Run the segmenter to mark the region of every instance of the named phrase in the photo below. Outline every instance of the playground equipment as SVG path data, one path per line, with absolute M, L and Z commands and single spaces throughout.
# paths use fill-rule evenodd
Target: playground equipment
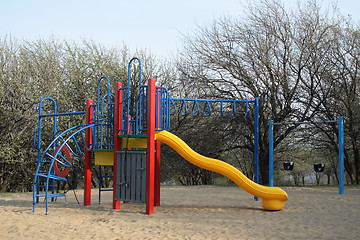
M 154 206 L 160 206 L 160 172 L 161 142 L 172 148 L 188 161 L 202 168 L 217 172 L 229 178 L 246 191 L 262 200 L 263 207 L 268 210 L 281 210 L 288 199 L 286 192 L 279 188 L 258 185 L 258 100 L 223 100 L 180 98 L 171 98 L 166 89 L 155 85 L 155 79 L 150 78 L 147 85 L 142 85 L 141 74 L 141 61 L 137 58 L 133 58 L 128 64 L 128 87 L 123 87 L 121 83 L 116 83 L 114 95 L 110 93 L 109 81 L 105 76 L 98 81 L 98 91 L 97 104 L 95 105 L 91 99 L 86 100 L 86 112 L 68 113 L 56 113 L 56 102 L 49 98 L 45 98 L 40 102 L 39 117 L 39 126 L 35 129 L 34 138 L 38 140 L 34 147 L 38 153 L 38 165 L 34 180 L 33 203 L 33 208 L 35 212 L 35 204 L 40 197 L 45 197 L 46 205 L 46 215 L 48 211 L 48 200 L 65 195 L 54 191 L 55 181 L 66 181 L 65 174 L 73 165 L 69 152 L 75 156 L 81 156 L 79 138 L 84 146 L 85 157 L 84 170 L 84 205 L 91 205 L 91 174 L 92 164 L 102 166 L 113 166 L 113 209 L 120 209 L 120 201 L 146 203 L 146 214 L 154 214 Z M 204 107 L 201 115 L 208 116 L 212 115 L 212 105 L 218 104 L 222 117 L 225 104 L 232 104 L 233 115 L 236 115 L 236 103 L 245 104 L 245 116 L 249 110 L 248 104 L 254 104 L 254 147 L 255 174 L 254 183 L 234 167 L 222 161 L 202 156 L 194 151 L 178 137 L 168 131 L 170 127 L 170 116 L 177 112 L 175 101 L 181 103 L 180 112 L 181 116 L 189 113 L 187 104 L 192 104 L 192 115 L 196 116 L 201 114 L 200 105 Z M 56 126 L 57 117 L 72 114 L 86 114 L 86 123 L 68 129 L 60 133 Z M 41 120 L 45 117 L 52 117 L 54 122 L 53 141 L 43 150 L 41 146 Z M 130 74 L 132 65 L 137 61 L 140 70 L 139 79 L 139 92 L 136 98 L 136 112 L 131 107 Z M 41 114 L 41 107 L 44 100 L 51 100 L 54 104 L 54 114 Z M 102 80 L 107 80 L 107 92 L 101 99 L 99 87 Z M 56 169 L 57 164 L 66 169 L 59 173 Z M 46 193 L 39 193 L 42 187 Z M 101 189 L 99 189 L 99 200 L 101 193 Z
M 274 186 L 273 179 L 273 168 L 274 170 L 273 161 L 273 152 L 274 148 L 273 143 L 274 126 L 279 125 L 292 125 L 309 124 L 338 123 L 338 135 L 339 169 L 339 193 L 340 195 L 344 194 L 344 125 L 343 127 L 344 121 L 344 117 L 338 117 L 338 120 L 318 121 L 296 122 L 290 122 L 276 123 L 271 120 L 269 122 L 269 186 L 272 187 Z M 325 164 L 320 163 L 314 163 L 314 172 L 320 172 L 324 171 Z M 295 165 L 288 162 L 284 164 L 284 170 L 292 170 Z

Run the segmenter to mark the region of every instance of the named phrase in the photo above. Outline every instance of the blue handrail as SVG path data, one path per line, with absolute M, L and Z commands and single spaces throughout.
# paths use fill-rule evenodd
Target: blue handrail
M 131 72 L 131 65 L 133 61 L 138 61 L 139 67 L 139 88 L 140 88 L 139 92 L 141 96 L 141 88 L 143 87 L 142 82 L 142 71 L 141 62 L 139 58 L 135 57 L 131 59 L 128 65 L 128 78 L 127 95 L 126 101 L 127 103 L 127 110 L 125 118 L 126 120 L 126 125 L 125 123 L 126 129 L 129 125 L 130 107 L 130 90 L 131 84 L 130 86 Z
M 95 142 L 96 147 L 102 149 L 103 145 L 103 137 L 102 139 L 103 133 L 103 126 L 105 125 L 108 129 L 111 126 L 105 123 L 103 125 L 104 111 L 104 100 L 106 96 L 107 98 L 107 114 L 108 124 L 109 122 L 110 99 L 110 97 L 115 95 L 110 94 L 110 83 L 109 79 L 105 76 L 104 76 L 99 79 L 98 83 L 97 92 L 97 107 L 95 111 L 94 110 L 95 114 L 96 117 L 94 119 L 95 123 L 99 124 L 96 128 L 95 135 L 96 133 L 96 144 Z M 106 80 L 107 86 L 107 92 L 101 99 L 100 96 L 100 85 L 102 81 L 102 80 Z M 109 143 L 107 140 L 107 145 L 108 147 Z M 98 140 L 100 140 L 100 144 L 99 145 Z M 100 135 L 99 132 L 99 126 L 100 128 Z M 108 141 L 109 137 L 107 137 Z M 100 104 L 101 101 L 101 106 Z

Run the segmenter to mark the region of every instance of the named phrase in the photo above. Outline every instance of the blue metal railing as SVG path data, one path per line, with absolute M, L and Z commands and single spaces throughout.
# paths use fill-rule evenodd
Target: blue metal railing
M 140 86 L 140 89 L 138 98 L 136 104 L 136 125 L 137 125 L 135 134 L 141 134 L 142 131 L 146 131 L 147 127 L 147 110 L 146 112 L 147 106 L 147 85 L 143 86 Z
M 98 82 L 97 95 L 97 105 L 93 106 L 94 108 L 93 114 L 94 124 L 96 125 L 95 132 L 95 149 L 109 149 L 110 146 L 113 146 L 113 139 L 112 135 L 113 125 L 113 121 L 114 103 L 110 101 L 112 97 L 113 100 L 114 95 L 110 93 L 110 80 L 106 77 L 101 77 Z M 103 80 L 105 80 L 107 85 L 107 90 L 105 94 L 101 98 L 100 91 L 100 85 Z M 106 143 L 104 147 L 103 138 L 104 134 L 103 133 L 105 127 L 106 129 Z M 106 110 L 106 120 L 104 123 L 104 110 Z M 104 109 L 104 103 L 106 99 L 106 109 Z
M 156 131 L 169 130 L 170 128 L 170 107 L 171 107 L 169 94 L 166 88 L 162 87 L 156 87 L 156 122 L 155 127 Z

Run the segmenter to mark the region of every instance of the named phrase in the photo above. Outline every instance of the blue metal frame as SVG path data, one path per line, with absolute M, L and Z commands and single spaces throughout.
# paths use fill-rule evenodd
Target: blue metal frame
M 113 146 L 114 142 L 113 136 L 114 108 L 114 103 L 109 99 L 116 97 L 110 93 L 110 88 L 111 88 L 109 79 L 103 75 L 98 82 L 97 93 L 97 105 L 94 112 L 95 115 L 94 120 L 95 125 L 96 123 L 95 140 L 95 149 L 104 149 L 103 142 L 103 134 L 104 126 L 106 129 L 106 142 L 105 149 L 109 149 Z M 99 184 L 98 188 L 99 194 L 99 205 L 101 202 L 101 193 L 104 191 L 111 191 L 114 189 L 102 189 L 102 178 L 111 178 L 114 176 L 106 176 L 102 175 L 102 170 L 100 165 L 99 168 Z M 107 90 L 106 94 L 102 97 L 100 95 L 100 85 L 103 79 L 105 80 L 107 85 Z M 107 116 L 107 120 L 104 124 L 104 104 L 105 98 L 107 101 L 107 107 L 106 112 Z M 100 128 L 100 134 L 98 129 L 98 128 Z M 101 100 L 101 106 L 100 103 L 100 98 Z
M 127 96 L 123 96 L 123 101 L 125 101 L 127 105 L 127 109 L 125 114 L 125 118 L 122 119 L 125 119 L 125 126 L 126 132 L 129 125 L 130 119 L 129 120 L 130 112 L 130 90 L 131 84 L 130 86 L 131 74 L 131 68 L 132 62 L 137 61 L 139 65 L 139 80 L 140 96 L 142 87 L 144 87 L 142 84 L 142 68 L 140 59 L 136 57 L 135 57 L 131 59 L 128 65 L 128 83 L 126 91 L 127 92 Z M 124 90 L 123 93 L 125 92 Z
M 344 119 L 343 117 L 339 117 L 338 120 L 338 131 L 339 141 L 338 139 L 339 145 L 339 193 L 340 195 L 344 194 Z
M 177 108 L 174 102 L 174 101 L 178 101 L 181 102 L 180 111 L 180 115 L 184 116 L 188 114 L 188 109 L 189 109 L 186 102 L 193 102 L 191 114 L 192 113 L 193 116 L 199 116 L 200 110 L 198 102 L 204 102 L 204 107 L 202 111 L 203 116 L 211 116 L 212 112 L 212 109 L 210 103 L 220 103 L 220 112 L 221 116 L 223 116 L 224 108 L 224 103 L 232 103 L 233 105 L 233 116 L 237 115 L 236 114 L 236 103 L 246 103 L 245 110 L 245 116 L 249 115 L 248 114 L 248 105 L 249 103 L 253 103 L 257 104 L 257 109 L 258 107 L 258 101 L 256 97 L 255 100 L 240 100 L 218 99 L 205 99 L 185 98 L 170 98 L 170 102 L 173 108 L 174 108 L 174 112 L 171 112 L 170 115 L 173 115 L 177 113 Z M 196 113 L 194 113 L 194 108 L 196 111 Z
M 157 131 L 168 130 L 170 127 L 170 99 L 169 94 L 166 88 L 162 87 L 156 87 L 156 112 L 160 112 L 160 116 L 159 117 L 156 113 L 156 117 L 155 130 Z
M 269 186 L 272 187 L 274 186 L 273 179 L 273 168 L 274 170 L 273 161 L 273 148 L 274 150 L 273 141 L 273 131 L 274 125 L 283 125 L 304 124 L 327 123 L 338 123 L 338 137 L 339 159 L 339 193 L 340 195 L 344 194 L 344 125 L 343 127 L 344 121 L 344 119 L 341 115 L 336 122 L 336 120 L 320 121 L 295 122 L 274 123 L 272 119 L 269 122 Z
M 88 128 L 94 128 L 95 124 L 89 125 L 83 124 L 85 125 L 80 125 L 70 128 L 56 136 L 44 151 L 43 155 L 41 156 L 40 163 L 50 163 L 49 167 L 47 172 L 40 172 L 40 164 L 38 164 L 36 172 L 35 181 L 33 187 L 33 211 L 35 211 L 35 199 L 41 196 L 45 196 L 46 206 L 46 215 L 48 212 L 48 199 L 56 197 L 65 196 L 64 194 L 58 193 L 54 194 L 54 189 L 52 186 L 52 192 L 53 193 L 49 194 L 49 183 L 50 179 L 53 181 L 58 180 L 62 181 L 66 181 L 66 179 L 55 175 L 53 166 L 55 161 L 60 164 L 66 167 L 72 167 L 71 163 L 67 161 L 67 159 L 60 154 L 60 150 L 64 145 L 68 146 L 67 142 L 72 139 L 76 141 L 77 140 L 73 137 L 77 134 Z M 35 195 L 35 187 L 36 183 L 39 179 L 39 177 L 45 177 L 46 181 L 45 194 L 39 194 L 38 191 Z M 56 151 L 51 149 L 52 145 L 57 145 L 55 144 L 61 139 L 63 143 L 58 146 L 60 146 L 54 154 L 51 154 L 47 151 Z M 76 131 L 64 140 L 63 135 L 73 130 Z M 61 162 L 57 158 L 59 155 L 66 163 Z M 71 153 L 76 154 L 70 147 L 69 149 Z M 51 161 L 45 160 L 46 157 L 50 157 Z M 85 140 L 84 143 L 85 146 Z M 80 154 L 81 156 L 81 151 Z
M 258 98 L 255 99 L 254 114 L 254 182 L 259 183 L 259 103 Z M 255 196 L 254 198 L 257 202 L 258 201 L 258 197 Z M 248 102 L 246 102 L 246 109 L 248 109 Z
M 109 141 L 111 141 L 112 137 L 111 127 L 113 126 L 113 114 L 110 114 L 111 111 L 113 111 L 113 107 L 114 103 L 110 101 L 110 97 L 114 97 L 114 95 L 110 93 L 110 82 L 108 78 L 104 76 L 99 79 L 97 89 L 97 104 L 95 109 L 94 107 L 94 123 L 97 126 L 95 132 L 95 139 L 97 140 L 95 143 L 95 148 L 98 149 L 103 149 L 103 127 L 105 126 L 107 129 L 107 136 L 106 149 L 108 149 L 113 144 Z M 107 84 L 107 92 L 101 99 L 100 92 L 100 85 L 103 80 L 105 80 Z M 104 112 L 104 103 L 105 97 L 107 100 L 107 122 L 103 124 Z M 100 104 L 101 101 L 101 106 Z
M 60 149 L 66 145 L 75 157 L 80 157 L 82 152 L 75 136 L 79 134 L 86 150 L 90 151 L 94 148 L 103 148 L 103 127 L 106 127 L 106 143 L 105 148 L 108 149 L 113 145 L 113 121 L 114 103 L 109 99 L 115 96 L 110 93 L 110 80 L 106 77 L 101 77 L 98 82 L 97 96 L 98 98 L 97 105 L 91 105 L 94 109 L 93 114 L 93 118 L 94 124 L 83 124 L 72 127 L 60 133 L 58 132 L 57 123 L 57 117 L 61 116 L 80 115 L 85 114 L 85 111 L 77 112 L 69 112 L 57 113 L 57 106 L 55 100 L 49 97 L 44 98 L 40 101 L 39 110 L 39 124 L 34 130 L 34 148 L 37 152 L 37 169 L 35 175 L 33 187 L 33 211 L 35 211 L 35 203 L 39 203 L 39 197 L 44 196 L 46 201 L 46 215 L 48 211 L 48 199 L 51 198 L 53 202 L 55 197 L 65 196 L 65 194 L 59 193 L 55 193 L 55 180 L 66 181 L 66 179 L 55 175 L 53 165 L 55 161 L 60 164 L 66 167 L 72 167 L 72 165 L 65 157 L 60 154 Z M 42 149 L 41 142 L 42 134 L 42 119 L 53 117 L 53 138 L 51 142 L 43 152 Z M 52 101 L 54 105 L 54 112 L 49 114 L 42 114 L 43 103 L 48 100 Z M 86 146 L 83 131 L 91 127 L 93 133 L 92 146 Z M 100 100 L 100 84 L 104 79 L 107 83 L 107 92 Z M 104 102 L 107 101 L 107 121 L 104 123 Z M 73 140 L 75 144 L 76 152 L 68 145 L 68 141 Z M 40 185 L 40 177 L 46 178 L 46 185 Z M 40 194 L 40 188 L 45 187 L 45 194 Z M 70 136 L 64 139 L 65 134 L 70 134 Z M 99 184 L 99 191 L 105 191 L 101 189 L 101 184 Z M 103 177 L 100 169 L 100 179 Z M 62 161 L 57 160 L 58 155 Z M 57 145 L 59 150 L 55 152 Z M 70 132 L 74 130 L 74 134 Z
M 42 106 L 45 101 L 48 100 L 52 101 L 54 106 L 54 112 L 52 115 L 54 123 L 53 124 L 53 137 L 55 137 L 57 129 L 56 125 L 57 113 L 57 106 L 55 100 L 49 97 L 45 97 L 40 101 L 39 108 L 39 123 L 38 127 L 34 129 L 34 148 L 37 152 L 37 159 L 38 157 L 37 166 L 39 167 L 41 163 L 40 161 L 41 153 L 41 141 L 42 121 Z M 33 189 L 33 194 L 35 194 L 35 190 L 37 195 L 39 195 L 40 187 L 44 187 L 39 183 L 39 176 L 35 175 L 34 184 L 34 188 L 37 187 L 35 188 L 37 189 Z M 38 130 L 38 133 L 37 146 L 35 146 L 36 129 Z M 54 182 L 52 182 L 52 193 L 54 193 Z M 38 204 L 39 200 L 39 197 L 36 197 L 36 201 Z M 54 201 L 53 197 L 51 201 Z M 54 151 L 55 149 L 55 144 L 54 146 Z M 35 197 L 34 200 L 35 202 Z
M 269 123 L 269 186 L 271 187 L 275 186 L 273 184 L 273 168 L 274 170 L 273 163 L 273 148 L 274 150 L 273 143 L 273 120 L 270 120 Z
M 105 178 L 113 178 L 113 176 L 111 175 L 102 175 L 102 169 L 100 164 L 99 169 L 99 199 L 98 204 L 101 204 L 101 193 L 105 191 L 113 191 L 112 187 L 111 189 L 107 188 L 108 189 L 102 189 L 101 185 L 102 183 L 102 179 Z

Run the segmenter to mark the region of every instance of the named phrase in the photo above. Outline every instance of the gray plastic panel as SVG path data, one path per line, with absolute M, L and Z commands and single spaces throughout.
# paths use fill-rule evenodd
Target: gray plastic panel
M 117 171 L 116 190 L 116 200 L 125 201 L 144 203 L 146 202 L 146 152 L 142 151 L 118 151 L 117 154 L 117 163 L 116 167 Z

